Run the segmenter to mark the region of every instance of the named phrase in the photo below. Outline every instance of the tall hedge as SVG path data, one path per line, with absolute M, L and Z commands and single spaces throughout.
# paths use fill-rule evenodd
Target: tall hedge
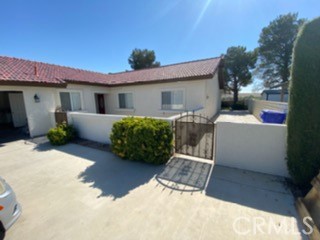
M 299 185 L 303 187 L 309 187 L 310 182 L 315 175 L 319 172 L 320 166 L 320 17 L 303 26 L 299 33 L 294 47 L 293 62 L 291 71 L 292 76 L 290 84 L 289 97 L 289 110 L 287 123 L 288 127 L 287 145 L 288 169 L 294 181 Z
M 166 121 L 148 118 L 140 118 L 128 117 L 114 123 L 110 137 L 112 145 L 111 146 L 113 152 L 122 158 L 137 161 L 142 161 L 155 164 L 159 164 L 166 163 L 170 158 L 172 151 L 172 144 L 173 136 L 170 124 Z

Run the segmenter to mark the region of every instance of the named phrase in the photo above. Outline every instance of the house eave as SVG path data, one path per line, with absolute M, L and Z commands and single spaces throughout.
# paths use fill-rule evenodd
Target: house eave
M 54 83 L 42 82 L 38 82 L 15 80 L 0 80 L 0 86 L 16 86 L 33 87 L 49 87 L 62 88 L 66 88 L 67 84 L 65 83 Z
M 129 86 L 136 85 L 143 85 L 152 84 L 167 83 L 185 81 L 191 81 L 195 80 L 196 81 L 200 80 L 204 80 L 213 78 L 214 74 L 206 74 L 208 75 L 196 76 L 180 78 L 164 79 L 158 80 L 140 81 L 132 82 L 114 83 L 109 83 L 108 86 L 111 87 Z
M 90 82 L 81 81 L 73 80 L 64 79 L 64 82 L 65 80 L 66 84 L 71 84 L 84 85 L 97 86 L 108 87 L 110 86 L 106 83 Z

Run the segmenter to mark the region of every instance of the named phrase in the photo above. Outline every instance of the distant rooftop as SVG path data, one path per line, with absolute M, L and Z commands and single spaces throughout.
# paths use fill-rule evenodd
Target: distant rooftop
M 263 90 L 261 94 L 262 95 L 264 93 L 268 94 L 266 95 L 275 94 L 281 94 L 281 90 L 279 89 L 280 90 L 274 89 L 269 89 L 267 90 Z M 288 90 L 284 90 L 284 94 L 288 94 Z

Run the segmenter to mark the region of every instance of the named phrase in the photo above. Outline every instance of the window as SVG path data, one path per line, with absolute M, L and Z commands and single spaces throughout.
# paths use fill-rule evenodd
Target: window
M 183 109 L 184 107 L 184 94 L 183 90 L 175 90 L 173 91 L 162 91 L 161 96 L 162 105 L 161 105 L 163 110 L 176 110 Z
M 81 97 L 79 92 L 60 92 L 60 96 L 61 106 L 62 110 L 67 111 L 77 111 L 81 110 Z
M 131 93 L 120 93 L 118 94 L 119 104 L 119 108 L 122 109 L 133 109 L 133 94 Z

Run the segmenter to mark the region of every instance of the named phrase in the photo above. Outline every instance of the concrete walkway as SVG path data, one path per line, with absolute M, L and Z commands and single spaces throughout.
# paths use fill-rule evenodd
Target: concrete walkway
M 250 112 L 245 110 L 237 111 L 231 111 L 221 110 L 217 118 L 216 117 L 215 122 L 225 122 L 244 123 L 249 123 L 262 124 L 255 116 L 249 113 Z
M 37 145 L 29 142 L 17 141 L 0 145 L 0 175 L 8 181 L 15 191 L 23 209 L 22 215 L 16 224 L 8 231 L 6 240 L 93 239 L 239 239 L 302 239 L 297 222 L 293 197 L 283 184 L 282 179 L 273 176 L 216 166 L 212 169 L 210 162 L 197 162 L 180 158 L 174 159 L 165 166 L 156 166 L 122 160 L 110 153 L 72 144 L 54 148 L 45 143 Z

